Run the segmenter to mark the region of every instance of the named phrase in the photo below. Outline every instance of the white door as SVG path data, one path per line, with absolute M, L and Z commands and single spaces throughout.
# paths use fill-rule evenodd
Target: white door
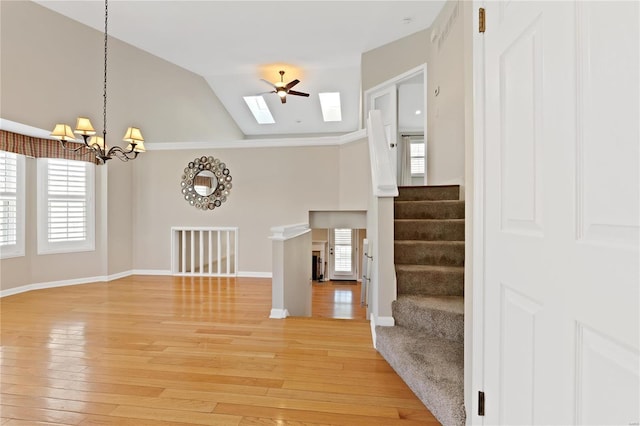
M 381 111 L 381 116 L 389 148 L 390 162 L 392 169 L 393 175 L 397 176 L 397 153 L 398 117 L 397 94 L 397 88 L 395 83 L 385 88 L 370 94 L 368 100 L 368 106 L 367 111 L 376 110 Z
M 357 230 L 345 228 L 329 229 L 329 243 L 330 265 L 329 278 L 332 280 L 357 280 L 357 275 L 356 253 L 357 242 Z
M 518 425 L 523 424 L 636 424 L 640 421 L 639 366 L 639 192 L 639 57 L 638 2 L 503 2 L 485 2 L 487 28 L 484 37 L 485 97 L 480 106 L 485 115 L 484 168 L 484 327 L 483 382 L 473 388 L 485 391 L 485 418 L 473 416 L 473 423 Z

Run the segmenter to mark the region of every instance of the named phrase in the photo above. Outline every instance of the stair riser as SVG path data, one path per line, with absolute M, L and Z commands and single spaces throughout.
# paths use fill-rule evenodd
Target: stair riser
M 409 201 L 405 202 L 396 202 L 394 206 L 394 217 L 397 219 L 460 219 L 464 218 L 465 212 L 464 201 L 448 201 L 444 202 L 422 201 Z
M 407 271 L 396 268 L 397 290 L 398 295 L 446 296 L 464 296 L 464 276 L 463 272 L 452 272 L 430 271 L 429 272 Z
M 395 198 L 398 201 L 427 200 L 459 200 L 459 186 L 420 186 L 416 187 L 399 187 L 399 196 Z
M 395 240 L 418 240 L 441 241 L 463 241 L 465 237 L 465 225 L 464 220 L 416 220 L 402 221 L 396 220 L 394 224 L 394 236 Z
M 394 260 L 396 264 L 434 265 L 449 266 L 464 266 L 464 243 L 457 244 L 435 243 L 426 243 L 418 241 L 396 241 L 394 245 Z
M 392 303 L 392 312 L 397 326 L 402 326 L 414 330 L 426 332 L 436 336 L 460 343 L 464 343 L 464 315 L 450 312 L 431 309 L 422 309 L 418 308 L 413 304 L 405 300 L 397 300 Z

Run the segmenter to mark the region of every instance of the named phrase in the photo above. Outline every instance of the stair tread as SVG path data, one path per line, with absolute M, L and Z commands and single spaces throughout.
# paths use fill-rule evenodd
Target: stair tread
M 464 296 L 433 296 L 411 295 L 399 295 L 396 300 L 400 303 L 409 303 L 421 309 L 427 309 L 444 311 L 460 315 L 464 315 Z
M 390 327 L 378 327 L 376 329 L 376 346 L 378 350 L 392 367 L 403 379 L 412 390 L 442 424 L 461 425 L 465 424 L 464 397 L 463 385 L 464 379 L 464 344 L 443 338 L 437 337 L 427 333 L 398 326 Z
M 450 266 L 434 265 L 412 264 L 396 264 L 396 269 L 401 269 L 407 271 L 411 271 L 422 272 L 426 271 L 443 272 L 451 272 L 464 273 L 464 266 Z
M 457 205 L 464 204 L 466 200 L 394 200 L 394 203 L 401 204 L 418 204 L 439 205 Z
M 428 218 L 423 219 L 419 218 L 402 218 L 400 219 L 394 219 L 395 222 L 407 223 L 412 222 L 419 222 L 434 223 L 443 222 L 464 223 L 466 219 L 460 218 L 451 219 L 441 218 Z
M 395 243 L 415 245 L 439 245 L 464 246 L 465 240 L 394 240 Z

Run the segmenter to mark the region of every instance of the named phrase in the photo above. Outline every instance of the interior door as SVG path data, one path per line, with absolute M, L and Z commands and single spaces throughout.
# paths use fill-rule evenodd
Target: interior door
M 377 110 L 381 111 L 381 116 L 389 148 L 390 162 L 393 174 L 397 176 L 397 151 L 398 119 L 397 88 L 395 84 L 390 85 L 390 86 L 370 94 L 368 101 L 368 106 L 367 111 L 373 110 Z
M 345 228 L 329 229 L 329 241 L 330 267 L 329 276 L 331 280 L 357 280 L 357 265 L 356 261 L 357 249 L 357 230 Z
M 474 416 L 473 423 L 498 424 L 635 424 L 640 420 L 639 405 L 639 274 L 638 270 L 639 200 L 639 60 L 638 2 L 485 2 L 487 29 L 484 35 L 485 97 L 484 101 L 485 131 L 483 163 L 484 175 L 484 320 L 483 389 L 485 393 L 485 418 Z

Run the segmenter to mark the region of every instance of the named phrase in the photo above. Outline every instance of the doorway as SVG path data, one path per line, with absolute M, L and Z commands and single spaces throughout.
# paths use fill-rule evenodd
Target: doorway
M 370 89 L 365 92 L 365 111 L 377 110 L 381 111 L 381 115 L 389 148 L 389 153 L 393 170 L 399 186 L 412 186 L 427 185 L 427 141 L 425 137 L 426 125 L 426 64 L 425 64 L 396 77 Z
M 366 237 L 366 229 L 350 228 L 343 227 L 339 228 L 312 228 L 312 260 L 316 273 L 312 282 L 312 317 L 316 317 L 340 319 L 366 319 L 366 307 L 360 306 L 361 290 L 359 255 L 362 251 L 363 241 Z

